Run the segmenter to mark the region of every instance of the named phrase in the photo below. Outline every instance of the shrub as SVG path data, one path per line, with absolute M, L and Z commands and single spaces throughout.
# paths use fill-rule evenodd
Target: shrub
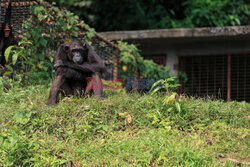
M 34 6 L 31 7 L 31 18 L 24 22 L 22 32 L 19 33 L 22 34 L 21 42 L 16 46 L 11 46 L 6 50 L 5 55 L 6 59 L 8 62 L 6 75 L 11 76 L 15 73 L 21 77 L 23 85 L 38 84 L 48 84 L 54 76 L 53 67 L 53 61 L 56 55 L 56 51 L 61 41 L 62 42 L 70 41 L 78 37 L 80 29 L 84 27 L 86 35 L 86 43 L 94 36 L 94 30 L 92 29 L 82 21 L 80 21 L 78 17 L 66 10 L 60 10 L 56 7 L 48 7 L 44 4 L 40 5 Z

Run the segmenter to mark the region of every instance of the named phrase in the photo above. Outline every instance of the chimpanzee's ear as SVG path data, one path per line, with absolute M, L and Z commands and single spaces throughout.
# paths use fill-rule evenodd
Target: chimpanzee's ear
M 67 54 L 70 50 L 70 46 L 66 45 L 63 45 L 63 49 Z

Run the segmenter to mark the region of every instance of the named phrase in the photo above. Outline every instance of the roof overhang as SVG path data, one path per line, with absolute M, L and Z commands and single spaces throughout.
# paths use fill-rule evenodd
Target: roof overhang
M 106 37 L 111 40 L 127 40 L 144 39 L 148 39 L 171 38 L 169 39 L 178 38 L 192 38 L 199 37 L 197 38 L 208 37 L 222 37 L 239 36 L 250 35 L 250 25 L 246 25 L 248 26 L 239 26 L 219 27 L 214 27 L 194 28 L 185 28 L 167 29 L 147 30 L 127 31 L 119 31 L 101 32 L 100 34 Z
M 100 34 L 110 40 L 114 41 L 121 40 L 129 42 L 134 44 L 140 49 L 142 54 L 165 54 L 166 52 L 175 51 L 179 55 L 210 55 L 221 54 L 244 53 L 250 53 L 250 25 L 245 26 L 216 27 L 192 28 L 163 29 L 153 30 L 124 31 L 103 32 Z

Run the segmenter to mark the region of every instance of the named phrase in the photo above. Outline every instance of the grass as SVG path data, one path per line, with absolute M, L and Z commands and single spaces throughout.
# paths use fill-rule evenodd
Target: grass
M 151 95 L 125 94 L 122 90 L 119 95 L 114 91 L 106 92 L 107 101 L 100 101 L 90 98 L 85 99 L 67 98 L 63 99 L 60 104 L 50 109 L 45 105 L 49 89 L 44 86 L 31 86 L 26 88 L 13 88 L 9 92 L 0 94 L 0 166 L 98 166 L 233 166 L 238 165 L 249 166 L 249 150 L 250 140 L 249 136 L 250 104 L 242 102 L 232 102 L 214 101 L 207 99 L 188 99 L 182 98 L 179 102 L 181 107 L 180 111 L 173 107 L 163 105 L 164 95 Z

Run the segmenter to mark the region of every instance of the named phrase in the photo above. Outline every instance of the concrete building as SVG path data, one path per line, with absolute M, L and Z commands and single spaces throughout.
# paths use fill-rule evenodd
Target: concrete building
M 121 40 L 136 44 L 141 51 L 142 56 L 148 59 L 151 59 L 161 65 L 168 65 L 172 74 L 176 74 L 180 71 L 186 72 L 189 81 L 182 86 L 182 92 L 194 96 L 213 96 L 230 100 L 240 100 L 250 101 L 250 26 L 234 26 L 232 27 L 226 27 L 196 28 L 192 29 L 188 28 L 151 30 L 103 32 L 102 35 L 111 40 Z

